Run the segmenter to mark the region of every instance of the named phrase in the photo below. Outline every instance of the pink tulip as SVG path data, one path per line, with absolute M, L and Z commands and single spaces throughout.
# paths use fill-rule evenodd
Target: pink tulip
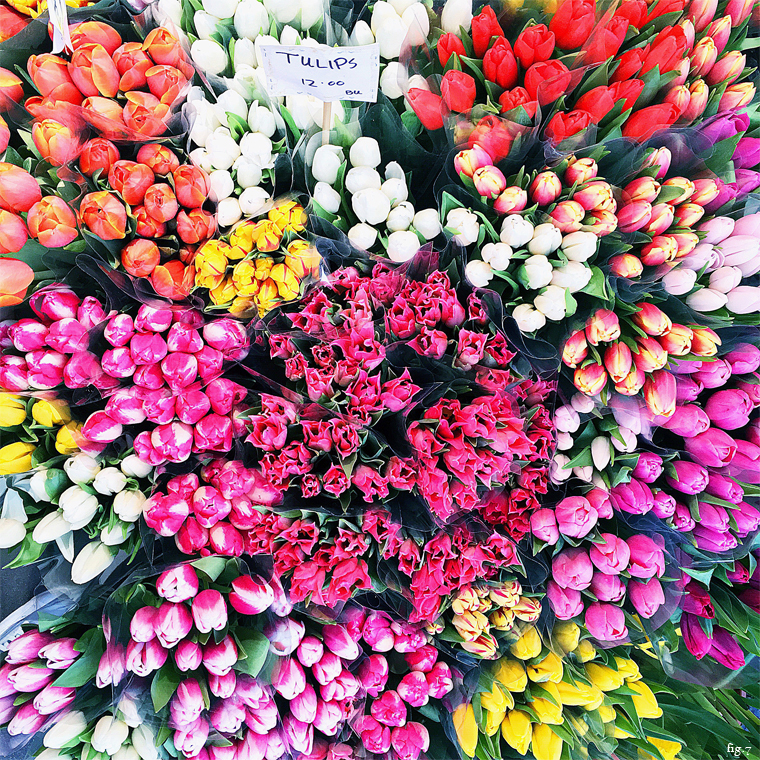
M 681 406 L 677 406 L 673 415 L 662 422 L 662 426 L 666 429 L 676 434 L 685 438 L 690 438 L 708 430 L 710 426 L 710 422 L 709 418 L 702 408 L 692 404 L 688 404 Z
M 349 635 L 345 627 L 338 625 L 325 625 L 322 630 L 324 643 L 328 649 L 346 661 L 351 661 L 356 659 L 359 655 L 361 650 L 356 642 Z
M 190 517 L 185 522 L 175 536 L 175 542 L 178 548 L 185 554 L 191 555 L 196 554 L 206 547 L 209 541 L 209 537 L 208 530 L 200 526 L 194 518 Z
M 192 618 L 196 628 L 201 633 L 208 633 L 214 630 L 222 630 L 226 627 L 228 618 L 227 609 L 223 596 L 218 590 L 208 589 L 201 592 L 192 600 Z
M 293 716 L 299 721 L 306 723 L 313 723 L 316 717 L 317 705 L 317 696 L 313 686 L 307 683 L 304 690 L 290 702 L 290 709 Z
M 219 644 L 210 641 L 203 646 L 203 664 L 209 672 L 221 676 L 226 675 L 237 661 L 238 657 L 238 651 L 234 641 L 228 634 Z
M 207 414 L 211 408 L 211 405 L 207 394 L 199 390 L 193 386 L 179 393 L 175 398 L 175 405 L 176 415 L 181 422 L 191 425 L 195 424 Z
M 229 318 L 223 318 L 206 324 L 203 329 L 203 338 L 209 346 L 222 352 L 225 359 L 239 361 L 247 356 L 250 346 L 250 342 L 243 324 Z
M 122 435 L 122 424 L 115 422 L 105 411 L 97 411 L 89 416 L 82 429 L 82 435 L 89 440 L 98 443 L 109 443 L 114 441 Z
M 16 665 L 31 663 L 38 658 L 40 650 L 50 643 L 54 640 L 52 635 L 47 633 L 41 633 L 37 630 L 33 629 L 16 638 L 8 644 L 7 652 L 5 658 L 5 663 Z
M 708 467 L 720 468 L 730 464 L 736 454 L 738 449 L 736 441 L 724 431 L 713 428 L 686 440 L 683 446 L 693 459 Z
M 407 710 L 406 706 L 399 695 L 395 690 L 389 690 L 382 693 L 379 698 L 373 701 L 371 707 L 371 714 L 378 722 L 390 727 L 403 726 L 406 722 L 407 714 Z
M 652 513 L 661 519 L 666 519 L 670 517 L 674 514 L 676 506 L 676 501 L 671 495 L 666 493 L 663 491 L 657 491 L 654 495 L 654 506 L 652 510 Z
M 209 734 L 209 723 L 202 717 L 198 717 L 195 722 L 184 726 L 174 732 L 173 741 L 175 748 L 187 758 L 194 758 L 200 753 L 204 746 Z
M 77 639 L 70 637 L 65 637 L 51 642 L 42 647 L 39 652 L 39 658 L 46 661 L 47 667 L 57 670 L 62 670 L 67 668 L 82 654 L 74 648 L 77 643 Z
M 327 736 L 334 736 L 343 720 L 343 714 L 340 706 L 333 702 L 327 702 L 319 700 L 317 706 L 316 716 L 313 724 L 316 729 Z
M 198 592 L 199 584 L 196 572 L 191 564 L 186 563 L 178 565 L 163 572 L 158 578 L 156 582 L 157 593 L 163 598 L 170 602 L 175 603 L 186 601 L 194 597 Z
M 390 620 L 384 613 L 376 612 L 369 615 L 365 621 L 362 633 L 365 642 L 376 652 L 386 652 L 394 648 L 395 637 L 390 628 Z
M 544 542 L 549 545 L 555 545 L 559 539 L 559 532 L 555 515 L 554 510 L 546 508 L 542 508 L 537 510 L 531 514 L 530 521 L 531 533 L 539 540 Z
M 304 670 L 296 658 L 288 657 L 277 658 L 274 664 L 271 679 L 272 686 L 277 692 L 287 700 L 291 700 L 305 689 L 306 682 Z
M 129 349 L 131 357 L 135 365 L 156 365 L 166 356 L 168 350 L 165 341 L 161 335 L 154 333 L 137 333 L 131 339 L 129 345 Z
M 221 554 L 227 556 L 240 556 L 244 550 L 244 540 L 240 532 L 230 524 L 225 522 L 214 525 L 209 531 L 209 540 L 213 549 L 217 554 Z
M 706 488 L 708 481 L 708 471 L 698 463 L 681 460 L 678 460 L 672 463 L 675 472 L 666 476 L 667 483 L 674 489 L 682 493 L 692 495 L 700 493 Z
M 161 535 L 167 537 L 176 534 L 190 513 L 190 508 L 187 501 L 175 494 L 162 495 L 157 493 L 146 502 L 143 514 L 147 525 Z
M 96 684 L 98 688 L 105 688 L 109 686 L 115 686 L 119 684 L 124 675 L 126 667 L 126 652 L 122 644 L 108 645 L 100 659 L 96 675 Z
M 201 648 L 198 643 L 187 640 L 182 640 L 177 646 L 174 652 L 175 663 L 180 671 L 185 672 L 195 670 L 201 665 L 203 657 Z
M 276 619 L 266 626 L 264 632 L 269 642 L 270 651 L 281 657 L 288 656 L 297 650 L 305 634 L 305 625 L 301 622 L 288 617 Z
M 451 670 L 447 663 L 440 661 L 435 663 L 430 672 L 426 673 L 426 678 L 428 685 L 430 696 L 435 699 L 440 699 L 453 690 L 453 678 Z
M 243 723 L 247 713 L 243 704 L 231 699 L 226 699 L 218 702 L 213 706 L 209 713 L 209 718 L 212 726 L 221 733 L 226 734 L 234 734 L 239 730 Z
M 228 597 L 230 603 L 235 610 L 245 615 L 257 615 L 269 608 L 274 600 L 274 593 L 270 585 L 258 576 L 243 575 L 232 581 L 232 591 Z
M 563 588 L 568 588 L 579 591 L 587 588 L 590 584 L 593 573 L 593 566 L 585 549 L 567 549 L 552 559 L 552 576 L 555 582 Z
M 342 662 L 338 656 L 328 651 L 325 651 L 320 661 L 312 666 L 312 671 L 315 678 L 320 685 L 325 685 L 336 678 L 342 670 Z
M 594 602 L 586 610 L 584 620 L 589 633 L 595 638 L 601 641 L 619 641 L 628 637 L 628 631 L 625 622 L 625 616 L 622 609 L 614 605 L 606 603 Z
M 214 674 L 209 674 L 208 680 L 209 688 L 212 694 L 220 698 L 225 699 L 231 697 L 235 692 L 237 684 L 237 676 L 234 670 L 223 676 L 218 676 Z
M 630 564 L 628 568 L 630 575 L 639 578 L 650 578 L 656 575 L 660 577 L 665 573 L 664 555 L 663 551 L 650 536 L 634 535 L 626 541 L 630 551 Z
M 186 638 L 192 628 L 193 620 L 190 610 L 184 603 L 176 603 L 164 602 L 158 609 L 155 625 L 156 636 L 161 644 L 167 648 L 173 648 L 181 640 Z
M 389 728 L 380 724 L 374 717 L 365 715 L 359 718 L 354 724 L 354 728 L 360 735 L 364 747 L 368 752 L 380 754 L 387 752 L 390 748 L 391 744 L 391 733 Z
M 604 543 L 594 543 L 589 552 L 590 560 L 600 572 L 612 575 L 617 575 L 627 569 L 630 558 L 630 548 L 624 540 L 611 533 L 601 533 Z
M 196 328 L 191 325 L 180 322 L 175 322 L 170 328 L 166 338 L 168 350 L 171 352 L 184 352 L 193 354 L 201 350 L 204 344 L 200 334 Z
M 25 735 L 32 735 L 38 732 L 45 723 L 48 717 L 38 712 L 32 702 L 28 702 L 19 708 L 9 723 L 6 730 L 10 736 Z
M 571 496 L 563 499 L 555 508 L 555 513 L 560 533 L 570 537 L 581 538 L 587 535 L 592 530 L 598 519 L 598 514 L 587 499 L 582 496 Z
M 320 660 L 324 652 L 324 647 L 321 641 L 314 636 L 309 635 L 303 638 L 298 646 L 297 653 L 297 657 L 303 666 L 309 668 Z
M 135 322 L 135 329 L 139 332 L 147 333 L 150 332 L 163 332 L 169 329 L 172 323 L 173 315 L 172 309 L 167 308 L 157 309 L 144 304 L 139 308 Z
M 657 578 L 652 578 L 646 582 L 637 581 L 632 578 L 628 584 L 628 595 L 636 611 L 644 618 L 651 618 L 665 602 L 664 593 L 660 582 Z
M 216 378 L 211 381 L 206 388 L 206 392 L 210 400 L 212 409 L 216 414 L 225 415 L 230 414 L 236 404 L 240 403 L 246 398 L 247 392 L 246 388 L 230 380 L 222 378 Z
M 8 675 L 8 682 L 19 692 L 36 692 L 42 689 L 54 680 L 56 672 L 52 669 L 43 667 L 33 667 L 30 665 L 22 665 L 12 670 Z
M 745 655 L 741 647 L 733 636 L 725 629 L 718 626 L 713 626 L 713 632 L 712 643 L 710 647 L 709 654 L 721 664 L 730 669 L 737 670 L 745 665 Z
M 19 320 L 10 327 L 9 334 L 15 348 L 19 351 L 25 353 L 45 348 L 49 330 L 49 328 L 42 323 L 35 319 L 24 318 Z
M 198 370 L 200 377 L 203 382 L 208 382 L 221 374 L 224 362 L 224 356 L 222 352 L 206 344 L 196 355 L 198 363 Z
M 621 600 L 625 595 L 626 591 L 626 587 L 618 575 L 610 575 L 603 573 L 595 572 L 591 580 L 590 590 L 599 601 L 604 601 L 613 602 Z
M 739 537 L 743 538 L 756 531 L 760 523 L 760 510 L 759 510 L 745 502 L 740 502 L 739 509 L 733 511 L 732 514 L 736 523 L 736 532 Z
M 127 670 L 134 673 L 139 676 L 144 677 L 157 670 L 164 664 L 168 656 L 168 650 L 161 646 L 158 640 L 155 639 L 146 643 L 139 643 L 134 641 L 130 641 L 127 647 L 127 657 L 126 666 Z
M 429 688 L 424 673 L 417 671 L 412 671 L 404 676 L 401 680 L 397 688 L 399 696 L 406 702 L 414 707 L 420 707 L 426 704 L 429 700 Z
M 692 530 L 694 538 L 698 548 L 704 551 L 716 553 L 722 553 L 735 548 L 738 544 L 737 538 L 727 531 L 720 531 L 700 525 L 696 525 Z
M 81 351 L 87 350 L 89 343 L 89 338 L 87 330 L 77 319 L 67 318 L 58 321 L 51 324 L 47 338 L 47 344 L 53 349 L 62 353 L 71 354 Z
M 418 651 L 405 654 L 404 659 L 411 670 L 427 673 L 431 671 L 437 660 L 438 652 L 434 646 L 430 645 L 425 645 Z
M 248 707 L 245 723 L 254 732 L 262 734 L 266 734 L 274 729 L 278 722 L 279 715 L 277 706 L 273 699 L 268 695 L 264 695 L 264 698 L 257 703 L 254 707 Z
M 158 612 L 157 608 L 150 606 L 145 606 L 137 610 L 133 616 L 130 625 L 130 634 L 132 639 L 138 642 L 145 643 L 155 638 L 156 634 L 156 627 Z
M 399 760 L 416 760 L 424 753 L 428 751 L 430 744 L 430 740 L 428 730 L 423 724 L 416 722 L 408 722 L 406 725 L 392 729 L 391 736 L 391 742 L 393 749 Z
M 25 358 L 27 363 L 28 372 L 27 376 L 30 387 L 37 390 L 48 390 L 54 388 L 62 383 L 64 368 L 68 361 L 68 357 L 64 354 L 50 350 L 41 350 L 27 353 Z
M 153 430 L 150 437 L 151 444 L 159 455 L 172 462 L 182 462 L 189 458 L 192 451 L 193 439 L 193 428 L 185 423 L 177 422 L 172 422 L 165 425 L 160 425 Z
M 63 709 L 73 702 L 76 696 L 76 689 L 72 688 L 56 687 L 51 683 L 36 695 L 33 701 L 33 705 L 38 712 L 43 715 L 51 715 Z
M 569 588 L 563 588 L 557 584 L 554 580 L 549 580 L 547 586 L 547 596 L 556 617 L 561 620 L 568 620 L 578 615 L 583 612 L 584 606 L 580 591 Z

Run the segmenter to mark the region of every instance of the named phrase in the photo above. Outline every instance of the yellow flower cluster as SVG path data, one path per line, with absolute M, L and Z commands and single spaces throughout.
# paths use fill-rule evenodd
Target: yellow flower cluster
M 226 306 L 232 314 L 243 315 L 255 310 L 262 316 L 281 303 L 294 300 L 299 296 L 302 281 L 309 277 L 318 276 L 320 256 L 314 247 L 304 240 L 294 237 L 305 229 L 306 216 L 302 206 L 292 201 L 277 204 L 270 210 L 266 219 L 244 222 L 235 227 L 227 240 L 210 240 L 201 247 L 194 260 L 196 272 L 195 286 L 209 289 L 210 299 L 215 306 Z
M 492 631 L 505 632 L 511 631 L 517 621 L 532 623 L 538 619 L 541 613 L 541 603 L 536 599 L 524 596 L 519 581 L 513 580 L 504 582 L 496 586 L 484 584 L 466 586 L 459 590 L 451 605 L 453 615 L 451 623 L 464 641 L 459 645 L 466 651 L 484 659 L 496 659 L 499 655 L 499 643 Z
M 550 647 L 545 647 L 534 625 L 526 627 L 495 666 L 491 690 L 479 693 L 481 718 L 479 722 L 472 704 L 462 703 L 453 716 L 459 742 L 467 755 L 474 756 L 481 736 L 493 737 L 501 731 L 501 737 L 511 749 L 524 756 L 530 748 L 536 760 L 560 760 L 565 741 L 573 740 L 576 744 L 572 757 L 588 756 L 585 744 L 632 738 L 633 734 L 616 725 L 617 718 L 625 718 L 628 728 L 638 721 L 628 719 L 619 709 L 627 699 L 632 704 L 639 719 L 654 719 L 663 715 L 655 696 L 643 679 L 634 660 L 616 656 L 607 658 L 607 664 L 596 662 L 597 652 L 589 641 L 580 641 L 580 628 L 571 621 L 555 624 Z M 664 760 L 674 760 L 681 749 L 680 743 L 644 734 L 644 738 L 657 748 Z M 651 760 L 652 756 L 639 750 L 641 760 Z
M 76 440 L 81 425 L 71 420 L 69 409 L 66 403 L 57 399 L 39 399 L 33 402 L 30 409 L 27 400 L 20 396 L 8 393 L 0 393 L 0 429 L 17 427 L 25 423 L 30 413 L 33 423 L 51 431 L 57 428 L 55 439 L 55 448 L 60 454 L 69 455 L 79 450 Z M 32 456 L 38 446 L 34 442 L 16 441 L 0 448 L 0 476 L 26 472 L 32 468 Z
M 48 6 L 47 0 L 6 0 L 7 4 L 20 13 L 35 18 L 47 10 Z M 91 4 L 91 0 L 66 0 L 66 5 L 72 8 L 80 8 L 85 7 Z

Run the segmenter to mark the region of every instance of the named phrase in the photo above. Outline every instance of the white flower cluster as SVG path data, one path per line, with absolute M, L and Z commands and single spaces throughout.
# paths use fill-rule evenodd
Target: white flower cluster
M 425 240 L 431 240 L 440 233 L 441 227 L 437 210 L 432 208 L 417 211 L 408 199 L 408 189 L 404 172 L 397 162 L 388 163 L 384 168 L 384 179 L 377 169 L 383 163 L 379 145 L 376 139 L 364 136 L 357 139 L 349 149 L 349 168 L 343 179 L 345 190 L 350 196 L 351 209 L 359 221 L 347 231 L 347 235 L 352 244 L 360 250 L 371 250 L 379 240 L 379 226 L 387 236 L 382 238 L 388 257 L 395 262 L 403 262 L 412 258 Z M 343 149 L 332 145 L 321 145 L 315 152 L 311 168 L 316 183 L 313 193 L 315 202 L 329 214 L 339 214 L 342 202 L 341 194 L 334 187 L 346 161 Z
M 567 306 L 566 292 L 572 294 L 584 289 L 592 278 L 592 271 L 587 263 L 597 252 L 598 238 L 593 233 L 578 231 L 563 236 L 559 229 L 550 223 L 534 225 L 520 214 L 506 216 L 502 224 L 499 243 L 489 243 L 481 249 L 481 260 L 471 260 L 466 267 L 466 276 L 476 287 L 486 287 L 497 272 L 506 272 L 511 263 L 521 262 L 516 271 L 517 280 L 524 289 L 539 293 L 527 295 L 532 301 L 518 304 L 511 313 L 522 332 L 529 333 L 544 327 L 547 320 L 560 321 L 565 317 Z M 470 221 L 470 227 L 462 227 L 454 240 L 466 245 L 477 241 L 477 232 Z M 461 211 L 477 220 L 475 215 L 463 209 L 453 209 L 447 219 L 447 227 L 452 228 L 451 217 L 455 211 Z
M 153 470 L 134 455 L 126 456 L 117 466 L 102 467 L 96 459 L 84 453 L 78 453 L 64 461 L 63 469 L 46 468 L 36 471 L 27 482 L 27 490 L 36 503 L 46 503 L 58 506 L 38 521 L 32 530 L 31 537 L 36 544 L 42 545 L 55 541 L 65 559 L 72 563 L 71 577 L 74 583 L 85 583 L 98 575 L 111 564 L 117 552 L 116 548 L 128 539 L 142 513 L 146 499 L 141 490 L 127 487 L 129 478 L 147 478 Z M 74 557 L 74 532 L 86 528 L 102 519 L 101 500 L 108 499 L 113 517 L 100 531 L 98 539 L 88 544 Z M 27 515 L 17 514 L 17 519 L 4 519 L 2 548 L 10 548 L 22 542 L 26 536 Z

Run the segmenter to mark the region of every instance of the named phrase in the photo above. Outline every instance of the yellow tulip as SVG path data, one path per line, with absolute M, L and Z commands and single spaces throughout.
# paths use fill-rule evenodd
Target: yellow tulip
M 498 608 L 489 615 L 489 620 L 491 627 L 498 631 L 508 631 L 513 628 L 515 621 L 515 614 L 510 608 Z
M 641 679 L 641 674 L 638 665 L 632 660 L 619 657 L 614 657 L 619 671 L 625 680 L 630 681 L 635 681 Z
M 577 681 L 573 685 L 564 681 L 557 684 L 557 687 L 562 703 L 571 706 L 588 706 L 588 709 L 595 709 L 603 702 L 604 696 L 602 691 L 594 686 Z
M 19 396 L 8 393 L 0 393 L 0 427 L 4 428 L 13 427 L 21 424 L 25 421 L 27 416 L 25 403 Z
M 256 227 L 256 222 L 252 221 L 247 221 L 237 226 L 230 236 L 230 246 L 238 248 L 247 253 L 251 252 L 255 246 L 253 239 L 254 232 Z
M 682 748 L 682 744 L 678 742 L 649 736 L 646 736 L 647 740 L 659 750 L 663 760 L 676 760 L 678 754 Z M 639 750 L 639 754 L 646 757 L 646 760 L 650 758 L 654 758 L 654 755 Z
M 237 294 L 244 297 L 253 296 L 258 292 L 260 285 L 260 281 L 257 277 L 257 266 L 255 260 L 245 259 L 236 263 L 232 271 L 232 283 Z
M 481 692 L 481 706 L 486 710 L 494 712 L 504 711 L 514 707 L 514 699 L 509 691 L 501 688 L 498 683 L 494 683 L 490 692 Z
M 611 722 L 615 720 L 617 715 L 615 709 L 611 705 L 607 705 L 601 704 L 597 709 L 604 724 Z
M 65 455 L 71 455 L 79 451 L 79 443 L 82 439 L 80 431 L 82 426 L 81 423 L 70 422 L 59 428 L 56 437 L 55 447 L 58 453 Z
M 590 661 L 596 656 L 596 650 L 589 640 L 584 640 L 578 645 L 574 651 L 576 658 L 583 663 Z
M 541 652 L 542 648 L 542 643 L 539 635 L 535 627 L 531 625 L 523 634 L 510 648 L 511 653 L 520 660 L 528 660 L 538 656 Z
M 616 671 L 607 666 L 592 662 L 585 665 L 585 671 L 590 681 L 596 686 L 603 691 L 610 691 L 619 688 L 624 683 L 625 677 L 621 671 Z
M 519 581 L 508 581 L 503 583 L 497 588 L 490 589 L 489 596 L 492 602 L 502 607 L 514 607 L 520 600 L 522 589 Z
M 520 661 L 503 658 L 499 662 L 494 672 L 494 677 L 511 692 L 519 693 L 525 690 L 528 681 L 524 666 Z
M 561 738 L 555 733 L 551 729 L 548 725 L 542 724 L 536 724 L 533 729 L 531 747 L 536 760 L 559 760 L 562 754 L 563 742 Z
M 570 724 L 579 736 L 582 737 L 588 733 L 589 729 L 589 725 L 582 719 L 571 714 L 567 715 Z
M 535 665 L 528 666 L 527 673 L 530 680 L 539 683 L 550 681 L 554 683 L 558 683 L 562 680 L 563 674 L 563 666 L 562 661 L 555 653 L 550 652 L 545 658 Z
M 460 645 L 464 650 L 477 656 L 484 659 L 495 659 L 498 655 L 498 643 L 490 633 L 485 632 L 473 641 L 463 641 Z
M 40 399 L 34 403 L 31 410 L 32 416 L 38 424 L 51 428 L 57 425 L 68 423 L 71 419 L 69 408 L 65 401 L 57 399 L 50 401 L 44 399 Z
M 287 249 L 287 253 L 284 260 L 285 265 L 300 279 L 310 276 L 318 277 L 322 258 L 316 248 L 310 245 L 305 241 L 298 240 L 290 244 Z
M 294 232 L 300 232 L 305 229 L 305 225 L 308 219 L 301 205 L 293 201 L 280 203 L 268 211 L 268 219 L 274 223 L 281 232 L 289 231 Z
M 262 316 L 272 309 L 279 301 L 277 290 L 277 285 L 270 279 L 265 279 L 261 284 L 259 291 L 254 297 L 254 301 L 256 304 L 260 314 Z
M 228 303 L 234 299 L 237 294 L 235 283 L 231 278 L 227 277 L 220 282 L 216 287 L 210 289 L 209 294 L 212 301 L 215 305 L 223 305 Z M 256 289 L 258 289 L 258 283 L 256 283 Z
M 466 641 L 473 641 L 479 637 L 488 627 L 488 617 L 477 611 L 469 610 L 460 615 L 454 615 L 452 619 L 452 623 L 461 637 Z
M 529 716 L 523 710 L 512 710 L 508 712 L 501 725 L 502 735 L 506 743 L 520 754 L 525 755 L 530 744 L 532 736 L 532 725 Z
M 228 311 L 236 316 L 240 316 L 256 308 L 255 301 L 251 298 L 246 298 L 236 297 L 228 307 Z
M 547 683 L 542 684 L 541 688 L 548 692 L 557 704 L 542 696 L 535 696 L 529 704 L 534 709 L 538 716 L 541 723 L 560 725 L 563 721 L 563 715 L 562 702 L 557 685 L 547 681 Z
M 502 710 L 496 711 L 485 710 L 485 722 L 483 729 L 488 736 L 493 736 L 498 732 L 502 722 L 504 720 L 506 713 L 506 709 Z
M 552 633 L 552 638 L 554 645 L 560 649 L 567 655 L 578 647 L 580 632 L 579 626 L 571 621 L 555 623 Z
M 453 711 L 452 718 L 458 741 L 465 754 L 471 757 L 474 756 L 478 740 L 478 728 L 472 705 L 463 703 Z
M 32 465 L 32 455 L 36 448 L 33 444 L 22 442 L 15 442 L 0 448 L 0 475 L 7 475 L 25 472 L 31 469 Z
M 632 697 L 635 709 L 640 718 L 648 718 L 652 719 L 661 717 L 663 712 L 658 704 L 655 696 L 649 687 L 642 681 L 633 681 L 628 683 L 629 687 L 638 693 Z
M 283 234 L 277 225 L 273 222 L 269 220 L 261 220 L 256 223 L 252 233 L 252 240 L 259 252 L 274 252 L 279 246 Z
M 526 597 L 521 597 L 520 602 L 511 608 L 517 618 L 526 622 L 535 622 L 540 617 L 541 611 L 541 604 L 537 599 Z
M 298 297 L 300 290 L 300 283 L 294 272 L 282 263 L 280 263 L 273 266 L 270 275 L 271 279 L 277 284 L 278 292 L 279 296 L 284 300 L 292 300 Z
M 462 615 L 466 612 L 480 609 L 480 598 L 472 587 L 467 587 L 460 590 L 452 602 L 451 608 L 455 615 Z

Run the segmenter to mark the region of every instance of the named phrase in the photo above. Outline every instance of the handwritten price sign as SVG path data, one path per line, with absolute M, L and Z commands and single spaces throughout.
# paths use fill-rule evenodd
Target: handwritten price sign
M 323 47 L 263 45 L 261 49 L 268 91 L 271 96 L 302 94 L 311 95 L 324 102 L 346 100 L 376 102 L 379 77 L 379 45 L 373 44 L 365 46 L 345 47 Z

